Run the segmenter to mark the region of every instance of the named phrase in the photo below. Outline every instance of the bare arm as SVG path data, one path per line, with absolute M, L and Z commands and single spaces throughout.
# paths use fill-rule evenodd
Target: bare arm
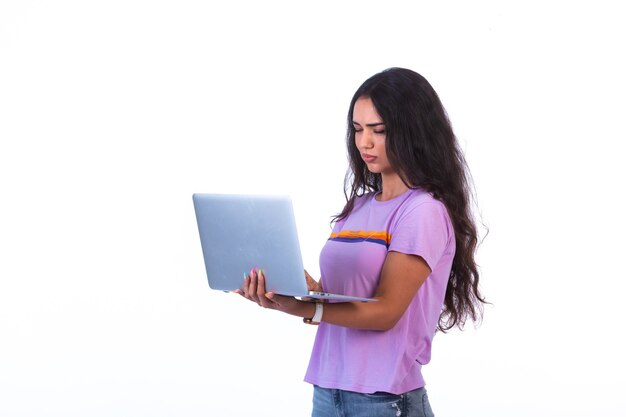
M 406 310 L 414 296 L 431 272 L 425 261 L 420 257 L 392 251 L 388 253 L 382 270 L 380 283 L 374 297 L 380 301 L 368 303 L 357 302 L 328 304 L 324 306 L 323 321 L 329 323 L 347 327 L 376 330 L 387 330 L 395 326 Z
M 393 327 L 403 315 L 418 290 L 431 272 L 423 258 L 392 251 L 387 254 L 382 270 L 380 283 L 374 297 L 379 302 L 364 303 L 360 302 L 338 303 L 325 303 L 322 321 L 341 326 L 364 329 L 377 330 L 387 330 Z M 293 315 L 309 318 L 313 316 L 315 309 L 314 303 L 297 300 L 291 297 L 280 296 L 272 293 L 265 293 L 265 284 L 263 274 L 252 273 L 244 282 L 244 286 L 240 292 L 243 296 L 256 302 L 263 307 L 276 309 Z

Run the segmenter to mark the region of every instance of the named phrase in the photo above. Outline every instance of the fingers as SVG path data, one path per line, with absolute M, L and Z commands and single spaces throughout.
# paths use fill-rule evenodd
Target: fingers
M 246 298 L 259 304 L 257 293 L 258 283 L 258 277 L 256 269 L 252 269 L 249 274 L 244 274 L 244 279 L 243 290 L 245 298 Z
M 257 303 L 261 306 L 267 308 L 272 308 L 275 303 L 271 298 L 273 297 L 273 293 L 267 293 L 271 297 L 266 296 L 265 280 L 265 276 L 262 270 L 252 269 L 250 274 L 244 274 L 244 284 L 242 290 L 242 295 L 246 298 Z
M 265 290 L 265 278 L 262 270 L 259 270 L 257 274 L 257 287 L 256 292 L 258 300 L 259 305 L 266 308 L 270 305 L 271 301 L 265 295 L 266 291 Z
M 275 308 L 279 304 L 274 297 L 276 295 L 272 292 L 266 292 L 265 277 L 265 273 L 261 269 L 258 275 L 259 277 L 258 281 L 257 294 L 259 298 L 261 305 L 266 308 Z
M 322 287 L 316 280 L 311 277 L 309 273 L 305 270 L 304 270 L 306 282 L 307 284 L 307 289 L 310 291 L 323 291 Z
M 243 296 L 248 299 L 254 301 L 250 292 L 250 286 L 251 278 L 253 271 L 251 271 L 249 275 L 244 273 L 244 278 L 243 285 L 241 289 L 242 293 L 243 291 Z

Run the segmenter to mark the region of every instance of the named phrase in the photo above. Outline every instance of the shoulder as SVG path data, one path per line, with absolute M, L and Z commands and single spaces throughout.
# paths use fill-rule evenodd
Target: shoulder
M 448 253 L 454 253 L 455 242 L 454 231 L 448 212 L 444 204 L 429 193 L 422 190 L 411 190 L 411 193 L 399 209 L 390 227 L 391 241 L 389 249 L 394 251 L 421 256 L 433 271 L 442 255 Z
M 413 189 L 408 192 L 407 197 L 398 208 L 394 224 L 395 227 L 401 227 L 406 224 L 419 225 L 423 228 L 428 222 L 432 226 L 437 225 L 449 232 L 451 228 L 450 218 L 446 207 L 444 203 L 437 199 L 430 193 L 421 189 Z
M 443 202 L 437 199 L 430 193 L 422 189 L 411 189 L 408 196 L 401 207 L 407 211 L 412 211 L 439 212 L 447 217 L 447 210 Z

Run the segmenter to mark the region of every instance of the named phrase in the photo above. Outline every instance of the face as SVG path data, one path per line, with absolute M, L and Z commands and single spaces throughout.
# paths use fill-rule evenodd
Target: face
M 353 118 L 352 122 L 355 130 L 355 144 L 368 168 L 370 172 L 375 173 L 386 174 L 394 172 L 387 157 L 385 145 L 386 139 L 385 126 L 374 105 L 370 98 L 364 97 L 360 97 L 355 103 L 353 111 Z

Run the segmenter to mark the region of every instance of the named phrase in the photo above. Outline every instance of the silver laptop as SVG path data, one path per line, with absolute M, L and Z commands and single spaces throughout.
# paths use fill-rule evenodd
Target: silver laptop
M 254 268 L 263 269 L 266 279 L 266 290 L 282 295 L 344 301 L 378 301 L 376 299 L 317 292 L 309 292 L 307 289 L 291 199 L 287 196 L 233 195 L 223 194 L 201 194 L 195 193 L 193 200 L 207 275 L 210 288 L 225 291 L 232 291 L 242 287 L 244 275 Z

